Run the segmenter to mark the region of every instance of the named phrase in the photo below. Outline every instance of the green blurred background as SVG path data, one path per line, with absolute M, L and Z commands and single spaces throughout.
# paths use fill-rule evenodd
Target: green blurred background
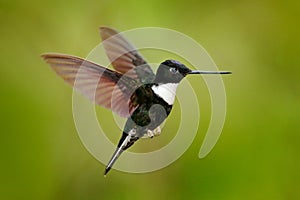
M 172 199 L 300 199 L 300 136 L 299 116 L 300 116 L 299 21 L 300 1 L 237 1 L 233 0 L 227 1 L 132 1 L 57 1 L 16 1 L 0 0 L 0 33 L 1 55 L 0 60 L 1 70 L 0 77 L 1 105 L 0 182 L 0 199 Z M 205 93 L 203 103 L 203 124 L 196 139 L 188 150 L 182 157 L 171 165 L 161 170 L 146 174 L 128 174 L 113 170 L 106 179 L 102 175 L 104 166 L 92 157 L 83 146 L 76 132 L 72 116 L 72 89 L 62 82 L 38 56 L 44 52 L 61 52 L 85 57 L 100 41 L 98 30 L 99 25 L 109 25 L 121 31 L 139 27 L 156 26 L 174 29 L 190 36 L 200 43 L 209 53 L 221 70 L 232 70 L 234 74 L 224 78 L 227 93 L 228 105 L 227 119 L 221 138 L 209 156 L 200 161 L 197 156 L 209 121 L 209 95 Z M 200 91 L 205 89 L 204 81 L 202 86 L 198 86 Z M 169 120 L 169 127 L 173 123 Z

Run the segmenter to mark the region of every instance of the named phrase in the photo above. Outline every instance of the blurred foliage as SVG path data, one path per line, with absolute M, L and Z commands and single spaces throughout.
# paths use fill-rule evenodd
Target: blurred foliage
M 180 1 L 140 1 L 136 0 L 120 1 L 67 1 L 50 0 L 34 1 L 16 1 L 0 0 L 0 32 L 1 54 L 0 60 L 1 70 L 0 77 L 1 131 L 0 156 L 1 190 L 0 199 L 168 199 L 300 199 L 300 163 L 299 159 L 300 147 L 300 131 L 299 118 L 300 114 L 299 53 L 300 40 L 299 17 L 300 6 L 299 1 L 274 1 L 270 0 L 236 1 L 198 1 L 194 0 Z M 98 31 L 99 25 L 109 25 L 121 31 L 137 27 L 156 26 L 174 29 L 190 36 L 203 45 L 222 70 L 232 70 L 235 74 L 224 78 L 228 101 L 227 120 L 221 138 L 212 152 L 204 160 L 199 160 L 197 156 L 209 118 L 209 95 L 205 94 L 202 103 L 204 122 L 195 141 L 185 154 L 173 164 L 161 170 L 146 174 L 127 174 L 113 170 L 106 179 L 102 175 L 104 166 L 97 161 L 86 151 L 77 135 L 72 116 L 71 100 L 72 94 L 71 88 L 62 82 L 40 58 L 39 54 L 50 51 L 67 53 L 84 57 L 100 41 Z M 205 91 L 204 82 L 194 87 Z M 195 79 L 190 78 L 191 82 L 198 83 Z

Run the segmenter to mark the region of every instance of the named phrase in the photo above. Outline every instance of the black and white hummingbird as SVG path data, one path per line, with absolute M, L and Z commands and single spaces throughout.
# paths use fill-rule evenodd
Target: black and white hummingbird
M 42 55 L 43 59 L 51 66 L 54 71 L 68 83 L 92 101 L 99 105 L 109 109 L 127 119 L 123 132 L 116 149 L 105 169 L 105 175 L 109 172 L 115 162 L 122 152 L 130 147 L 139 139 L 145 135 L 151 138 L 161 133 L 160 125 L 167 117 L 170 113 L 175 99 L 177 86 L 184 77 L 191 74 L 229 74 L 232 72 L 226 71 L 207 71 L 191 70 L 183 64 L 174 60 L 167 60 L 161 63 L 158 68 L 155 75 L 150 66 L 130 42 L 115 30 L 107 27 L 100 27 L 100 33 L 106 53 L 116 71 L 111 70 L 92 62 L 74 56 L 54 53 L 46 54 Z

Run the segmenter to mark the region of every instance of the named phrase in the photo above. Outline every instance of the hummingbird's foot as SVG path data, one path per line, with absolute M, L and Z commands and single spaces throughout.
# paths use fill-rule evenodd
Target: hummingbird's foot
M 153 130 L 154 134 L 154 136 L 159 136 L 161 133 L 161 129 L 159 125 L 157 128 Z
M 150 130 L 147 130 L 147 137 L 152 138 L 153 138 L 155 134 L 154 135 L 154 131 Z
M 147 130 L 147 133 L 146 134 L 148 138 L 153 138 L 155 136 L 159 136 L 161 133 L 161 129 L 159 125 L 158 127 L 153 130 Z

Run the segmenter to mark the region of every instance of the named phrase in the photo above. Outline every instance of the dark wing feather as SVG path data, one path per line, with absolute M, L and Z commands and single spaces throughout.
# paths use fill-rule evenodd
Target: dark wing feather
M 117 72 L 110 70 L 99 65 L 83 59 L 76 57 L 68 55 L 56 54 L 45 54 L 41 56 L 48 63 L 57 74 L 83 94 L 89 99 L 97 104 L 109 109 L 113 111 L 123 117 L 129 117 L 131 113 L 135 110 L 136 106 L 131 103 L 130 98 L 132 94 L 135 90 L 137 86 L 137 82 L 131 78 Z
M 107 55 L 111 62 L 114 68 L 118 71 L 134 79 L 139 81 L 139 83 L 151 83 L 155 79 L 155 75 L 151 68 L 143 58 L 129 41 L 125 39 L 122 35 L 115 30 L 107 27 L 100 27 L 100 32 Z

